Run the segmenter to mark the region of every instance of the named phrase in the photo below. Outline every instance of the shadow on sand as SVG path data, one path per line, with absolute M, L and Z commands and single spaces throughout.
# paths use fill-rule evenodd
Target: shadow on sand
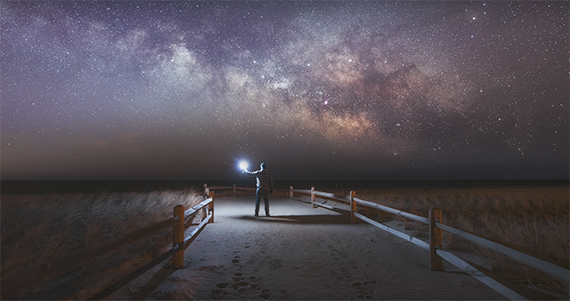
M 346 214 L 341 214 L 337 215 L 273 215 L 269 217 L 262 216 L 256 217 L 250 215 L 246 215 L 231 217 L 230 218 L 247 221 L 249 221 L 279 223 L 309 224 L 350 224 L 349 216 Z
M 170 265 L 171 264 L 167 264 L 154 274 L 150 280 L 145 284 L 135 293 L 130 297 L 130 300 L 142 300 L 147 298 L 153 291 L 157 289 L 159 285 L 165 281 L 170 275 L 177 270 Z

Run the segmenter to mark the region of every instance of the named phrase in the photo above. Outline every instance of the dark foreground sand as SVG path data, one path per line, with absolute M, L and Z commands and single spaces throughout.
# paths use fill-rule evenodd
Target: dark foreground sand
M 176 270 L 165 269 L 161 264 L 108 297 L 112 299 L 260 299 L 286 300 L 319 299 L 323 300 L 378 299 L 441 299 L 496 300 L 505 298 L 448 263 L 444 263 L 444 272 L 433 272 L 428 270 L 428 255 L 426 251 L 401 239 L 367 224 L 349 224 L 346 216 L 321 208 L 311 209 L 310 205 L 285 198 L 272 198 L 270 204 L 272 217 L 264 217 L 262 204 L 259 218 L 253 218 L 255 197 L 222 197 L 215 200 L 215 223 L 208 225 L 200 235 L 186 251 L 184 268 Z

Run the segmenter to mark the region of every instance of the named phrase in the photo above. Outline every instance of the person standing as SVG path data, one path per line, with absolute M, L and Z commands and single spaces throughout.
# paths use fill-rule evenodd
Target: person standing
M 261 198 L 265 199 L 264 200 L 264 207 L 266 216 L 270 217 L 269 208 L 269 193 L 272 193 L 273 189 L 273 181 L 271 172 L 266 168 L 266 163 L 261 163 L 260 170 L 255 171 L 251 172 L 244 168 L 244 172 L 256 176 L 257 181 L 256 185 L 257 187 L 256 194 L 255 217 L 259 216 L 259 210 Z

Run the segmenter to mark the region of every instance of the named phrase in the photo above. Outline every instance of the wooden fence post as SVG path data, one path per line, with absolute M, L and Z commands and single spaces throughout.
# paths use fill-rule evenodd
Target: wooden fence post
M 314 204 L 315 198 L 315 193 L 314 195 L 315 188 L 313 187 L 311 187 L 311 206 L 312 208 L 316 208 Z
M 212 216 L 209 222 L 210 223 L 214 223 L 214 191 L 210 191 L 208 196 L 212 198 L 212 200 L 208 205 L 208 212 L 212 214 Z
M 180 249 L 173 255 L 172 260 L 174 268 L 182 268 L 184 261 L 184 248 L 183 244 L 184 238 L 184 208 L 181 204 L 174 207 L 174 217 L 179 217 L 178 222 L 174 225 L 173 230 L 173 248 L 179 246 Z
M 236 184 L 233 184 L 233 195 L 235 198 L 236 194 Z
M 293 186 L 290 186 L 289 193 L 289 198 L 292 199 L 293 197 Z
M 429 248 L 430 253 L 429 258 L 429 271 L 442 271 L 442 258 L 436 255 L 436 249 L 442 249 L 442 230 L 435 227 L 435 222 L 442 223 L 442 210 L 438 208 L 431 208 L 429 211 L 429 240 L 430 244 Z
M 356 206 L 356 202 L 354 200 L 355 194 L 356 196 L 356 191 L 350 191 L 350 202 L 351 212 L 350 217 L 351 223 L 357 223 L 357 219 L 354 215 L 354 214 L 357 210 Z

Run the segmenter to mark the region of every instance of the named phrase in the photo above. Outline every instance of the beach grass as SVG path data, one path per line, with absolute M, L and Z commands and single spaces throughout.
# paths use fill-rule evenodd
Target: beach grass
M 61 255 L 103 242 L 109 239 L 121 237 L 128 233 L 172 217 L 174 205 L 184 205 L 187 209 L 203 200 L 202 194 L 192 188 L 178 191 L 165 190 L 146 192 L 75 194 L 15 195 L 2 195 L 1 210 L 1 241 L 2 277 L 8 276 L 15 271 L 54 259 Z M 45 298 L 47 293 L 49 299 L 67 298 L 84 289 L 107 271 L 141 257 L 152 258 L 164 247 L 171 244 L 172 231 L 168 230 L 152 236 L 103 258 L 67 273 L 63 278 L 72 279 L 66 290 L 58 289 L 54 292 L 44 288 L 57 287 L 54 282 L 61 282 L 62 276 L 54 280 L 52 284 L 38 286 L 12 297 L 24 299 Z

